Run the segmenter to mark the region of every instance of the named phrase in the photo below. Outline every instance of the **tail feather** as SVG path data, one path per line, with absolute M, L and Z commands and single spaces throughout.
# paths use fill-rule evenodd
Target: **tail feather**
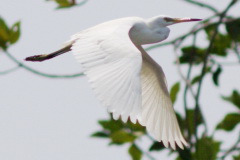
M 40 62 L 51 59 L 62 54 L 70 51 L 72 46 L 72 44 L 69 45 L 61 49 L 49 54 L 36 55 L 25 58 L 26 61 L 32 61 L 36 62 L 36 61 Z

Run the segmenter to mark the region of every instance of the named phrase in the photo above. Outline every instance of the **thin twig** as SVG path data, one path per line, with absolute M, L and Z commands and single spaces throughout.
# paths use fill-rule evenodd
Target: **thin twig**
M 189 122 L 189 118 L 187 110 L 188 110 L 187 105 L 188 107 L 187 102 L 187 92 L 189 88 L 189 86 L 187 83 L 184 90 L 184 96 L 183 94 L 184 102 L 184 111 L 185 109 L 186 122 Z M 186 123 L 188 131 L 188 142 L 190 145 L 191 148 L 192 146 L 191 140 L 190 129 L 190 125 L 189 127 L 188 123 Z M 192 70 L 192 64 L 190 63 L 188 68 L 187 77 L 186 77 L 188 81 L 190 79 L 190 75 Z
M 7 56 L 8 57 L 14 62 L 22 68 L 26 69 L 26 70 L 38 75 L 41 76 L 49 78 L 72 78 L 76 77 L 83 76 L 83 73 L 82 72 L 80 73 L 69 75 L 61 75 L 49 74 L 41 72 L 31 68 L 17 60 L 14 56 L 12 56 L 9 52 L 5 51 L 5 52 Z
M 181 78 L 186 84 L 186 86 L 187 84 L 189 89 L 191 93 L 191 94 L 195 100 L 196 96 L 192 88 L 191 82 L 188 80 L 186 78 L 183 74 L 182 70 L 181 72 L 180 62 L 178 56 L 176 48 L 174 52 L 176 60 L 177 70 Z
M 188 131 L 188 143 L 190 144 L 190 148 L 192 148 L 191 137 L 190 130 L 190 126 L 188 125 L 189 119 L 188 111 L 187 98 L 187 93 L 188 89 L 192 87 L 190 83 L 190 85 L 186 83 L 186 85 L 184 91 L 183 100 L 184 98 L 184 107 L 186 119 L 186 123 Z M 188 81 L 190 81 L 190 77 L 192 69 L 192 56 L 193 56 L 191 53 L 190 61 L 187 74 L 186 79 L 186 81 L 190 82 Z M 193 50 L 196 44 L 196 34 L 194 34 L 193 39 Z M 194 98 L 195 100 L 195 95 Z
M 185 1 L 192 4 L 205 8 L 209 9 L 210 10 L 217 14 L 219 13 L 217 9 L 210 5 L 202 2 L 198 2 L 194 0 L 195 1 L 191 0 L 183 0 Z
M 201 91 L 202 81 L 203 83 L 203 78 L 205 75 L 207 66 L 208 58 L 210 54 L 210 52 L 212 48 L 213 44 L 218 32 L 218 28 L 219 26 L 222 22 L 224 17 L 229 10 L 237 1 L 238 0 L 232 0 L 226 8 L 220 15 L 219 20 L 216 25 L 216 27 L 211 38 L 209 45 L 205 53 L 205 56 L 203 61 L 203 65 L 200 78 L 199 80 L 199 84 L 197 90 L 196 100 L 195 109 L 195 117 L 198 117 L 198 115 L 200 111 L 199 100 Z M 197 129 L 196 127 L 195 134 L 196 139 L 197 137 Z M 206 127 L 205 128 L 206 130 Z
M 219 158 L 219 159 L 224 160 L 231 152 L 235 151 L 238 146 L 240 143 L 240 133 L 238 139 L 235 143 L 234 143 L 232 147 L 223 154 L 224 155 Z
M 183 74 L 183 72 L 181 70 L 180 62 L 177 52 L 177 50 L 183 42 L 184 39 L 180 39 L 173 44 L 174 46 L 174 52 L 176 60 L 177 69 L 179 74 L 183 81 L 184 80 L 186 84 L 187 86 L 188 84 L 188 88 L 189 88 L 192 95 L 195 100 L 195 94 L 192 88 L 191 83 Z M 197 34 L 193 34 L 195 38 L 196 35 Z
M 151 141 L 155 142 L 155 140 L 150 134 L 146 133 L 146 135 Z
M 234 44 L 234 52 L 235 52 L 239 62 L 240 62 L 240 48 L 238 48 L 239 46 L 237 41 L 235 41 Z
M 240 62 L 219 62 L 214 59 L 210 57 L 210 62 L 213 62 L 211 63 L 223 66 L 233 66 L 240 65 Z
M 146 151 L 143 150 L 140 146 L 135 143 L 134 144 L 146 157 L 150 160 L 156 160 L 151 154 Z
M 0 71 L 0 75 L 5 75 L 15 71 L 19 69 L 20 67 L 21 66 L 17 66 L 15 67 L 4 71 Z

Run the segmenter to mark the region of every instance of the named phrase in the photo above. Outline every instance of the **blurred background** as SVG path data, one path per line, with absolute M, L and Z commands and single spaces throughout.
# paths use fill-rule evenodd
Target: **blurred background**
M 65 0 L 39 1 L 25 0 L 17 1 L 1 0 L 0 5 L 0 129 L 0 160 L 47 160 L 112 159 L 116 160 L 129 159 L 171 159 L 185 160 L 189 159 L 204 160 L 224 159 L 229 160 L 239 160 L 240 104 L 240 14 L 239 10 L 240 4 L 238 0 L 207 1 L 181 0 L 168 1 L 164 0 L 153 0 L 145 1 L 133 0 L 129 1 L 125 0 L 119 1 L 101 0 L 95 1 Z M 120 121 L 113 121 L 105 109 L 99 103 L 91 90 L 86 78 L 80 74 L 82 69 L 70 53 L 58 57 L 51 60 L 40 63 L 25 62 L 24 58 L 32 55 L 49 53 L 58 49 L 74 34 L 80 31 L 106 21 L 123 17 L 135 16 L 149 18 L 158 15 L 168 15 L 174 17 L 188 17 L 205 19 L 201 23 L 186 23 L 170 26 L 171 32 L 168 39 L 158 45 L 145 46 L 152 57 L 162 66 L 168 81 L 168 85 L 182 131 L 190 146 L 183 151 L 178 149 L 175 151 L 163 148 L 162 144 L 153 140 L 145 131 L 143 127 L 130 124 L 124 124 Z

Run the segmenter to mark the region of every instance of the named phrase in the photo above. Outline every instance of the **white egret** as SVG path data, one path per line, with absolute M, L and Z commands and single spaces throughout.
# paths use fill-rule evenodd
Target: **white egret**
M 164 40 L 168 37 L 170 30 L 167 26 L 182 22 L 199 21 L 202 19 L 184 18 L 172 18 L 165 16 L 157 16 L 146 20 L 138 17 L 133 17 L 123 18 L 106 22 L 80 32 L 72 36 L 70 41 L 66 43 L 65 47 L 53 53 L 45 55 L 39 55 L 26 58 L 27 61 L 43 61 L 54 57 L 69 51 L 72 51 L 77 60 L 81 63 L 85 74 L 88 78 L 91 86 L 97 97 L 106 108 L 113 114 L 113 118 L 117 120 L 121 117 L 122 121 L 126 122 L 129 117 L 134 124 L 138 121 L 141 125 L 146 126 L 147 131 L 158 141 L 162 141 L 165 147 L 171 146 L 174 150 L 176 147 L 175 142 L 179 147 L 183 149 L 183 145 L 187 146 L 187 143 L 182 136 L 170 98 L 164 73 L 160 65 L 155 62 L 145 51 L 142 47 L 143 44 L 150 44 L 160 42 Z

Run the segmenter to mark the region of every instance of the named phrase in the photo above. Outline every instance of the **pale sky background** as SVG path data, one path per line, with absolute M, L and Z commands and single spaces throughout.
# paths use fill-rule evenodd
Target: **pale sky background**
M 97 159 L 116 160 L 130 159 L 127 150 L 128 145 L 120 146 L 108 146 L 108 140 L 103 140 L 94 138 L 90 138 L 90 134 L 100 129 L 97 120 L 108 118 L 106 110 L 99 104 L 89 86 L 85 77 L 81 77 L 70 79 L 54 79 L 37 76 L 23 69 L 21 69 L 13 73 L 0 77 L 0 160 L 78 160 L 82 159 L 93 160 Z M 162 14 L 177 17 L 182 17 L 205 18 L 212 14 L 209 11 L 190 5 L 179 0 L 123 0 L 119 1 L 113 0 L 103 0 L 89 1 L 83 6 L 62 10 L 55 10 L 56 4 L 52 2 L 47 2 L 43 0 L 1 0 L 0 5 L 0 15 L 11 25 L 18 20 L 21 20 L 22 25 L 22 36 L 18 43 L 10 48 L 9 52 L 22 61 L 25 57 L 37 54 L 49 53 L 58 49 L 72 35 L 77 32 L 105 21 L 128 16 L 138 16 L 146 18 Z M 233 88 L 239 89 L 240 75 L 239 67 L 226 67 L 223 74 L 220 78 L 220 88 L 216 88 L 212 83 L 210 75 L 204 81 L 204 87 L 202 91 L 201 102 L 207 122 L 210 127 L 209 133 L 212 133 L 215 124 L 223 118 L 226 112 L 232 112 L 236 111 L 235 107 L 219 99 L 219 95 L 229 95 Z M 81 68 L 80 64 L 76 62 L 71 54 L 66 54 L 43 63 L 36 63 L 24 62 L 26 64 L 40 71 L 53 74 L 68 74 L 80 72 Z M 158 50 L 151 51 L 150 54 L 163 68 L 166 74 L 169 86 L 180 80 L 176 67 L 173 63 L 174 59 L 174 55 L 172 49 L 167 46 Z M 171 31 L 168 41 L 188 31 L 195 23 L 188 23 L 171 26 Z M 231 134 L 222 131 L 216 135 L 216 139 L 224 139 L 228 141 L 222 146 L 228 146 L 232 144 L 236 138 L 239 127 Z M 0 71 L 13 67 L 15 65 L 4 55 L 0 53 Z M 218 8 L 223 9 L 230 0 L 212 0 L 206 2 L 214 4 L 218 3 Z M 168 152 L 153 153 L 153 156 L 158 159 L 174 159 L 174 155 L 166 158 Z M 175 109 L 183 113 L 183 107 L 182 102 L 179 98 L 179 102 L 175 105 Z M 239 15 L 240 4 L 232 10 L 233 14 Z M 149 141 L 143 140 L 144 142 L 141 146 L 146 149 L 149 145 Z M 207 37 L 202 36 L 202 46 L 206 45 L 205 38 Z M 234 55 L 228 59 L 234 60 Z

